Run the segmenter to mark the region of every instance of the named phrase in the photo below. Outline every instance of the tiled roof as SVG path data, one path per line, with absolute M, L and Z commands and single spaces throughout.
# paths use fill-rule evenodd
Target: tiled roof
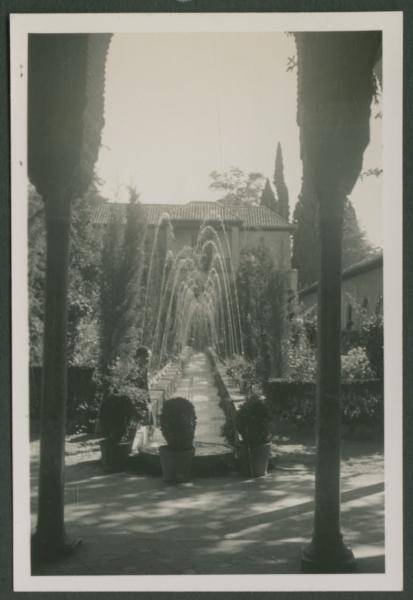
M 347 279 L 352 277 L 358 274 L 377 268 L 381 268 L 383 265 L 383 252 L 381 251 L 360 261 L 344 269 L 342 275 L 342 279 Z
M 244 206 L 242 207 L 231 207 L 231 210 L 235 211 L 242 221 L 245 228 L 269 228 L 288 225 L 285 219 L 269 208 L 265 206 Z
M 223 221 L 230 224 L 237 224 L 246 229 L 274 229 L 291 227 L 281 216 L 265 206 L 258 206 L 246 207 L 226 206 L 213 202 L 191 202 L 187 204 L 142 204 L 149 225 L 155 225 L 159 223 L 163 215 L 168 214 L 171 220 L 177 222 L 185 222 L 200 223 L 206 221 L 218 222 Z M 109 222 L 112 210 L 121 213 L 121 218 L 125 219 L 127 203 L 103 203 L 96 208 L 93 218 L 95 223 L 103 225 Z
M 349 266 L 342 271 L 342 280 L 346 280 L 362 273 L 370 271 L 378 268 L 382 268 L 383 264 L 383 251 L 376 252 L 377 253 Z M 302 297 L 312 293 L 318 289 L 318 281 L 317 281 L 303 288 L 299 292 L 299 296 Z

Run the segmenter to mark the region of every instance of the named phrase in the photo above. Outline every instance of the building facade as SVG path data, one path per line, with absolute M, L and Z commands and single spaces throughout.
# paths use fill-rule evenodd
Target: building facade
M 142 204 L 146 217 L 146 221 L 149 232 L 149 238 L 155 234 L 155 229 L 169 222 L 167 237 L 168 248 L 176 254 L 185 246 L 195 247 L 200 229 L 209 225 L 213 227 L 217 234 L 222 252 L 227 259 L 231 259 L 234 269 L 238 267 L 242 249 L 256 247 L 262 244 L 268 249 L 277 270 L 285 272 L 291 271 L 291 235 L 294 227 L 274 211 L 265 206 L 226 206 L 213 202 L 191 202 L 187 204 Z M 108 224 L 115 210 L 121 219 L 125 219 L 127 204 L 117 203 L 103 203 L 96 208 L 94 219 L 95 225 L 104 226 Z M 296 280 L 293 274 L 292 280 Z
M 343 331 L 356 331 L 360 329 L 363 318 L 373 316 L 377 310 L 382 310 L 383 284 L 383 254 L 382 252 L 356 263 L 345 269 L 342 274 L 342 299 L 341 326 Z M 317 282 L 299 291 L 298 299 L 301 305 L 305 311 L 315 310 L 317 306 L 318 284 Z

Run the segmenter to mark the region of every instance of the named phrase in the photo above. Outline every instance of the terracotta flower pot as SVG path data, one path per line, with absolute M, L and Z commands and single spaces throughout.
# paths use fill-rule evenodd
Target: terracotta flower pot
M 192 460 L 196 450 L 193 448 L 189 450 L 179 451 L 171 450 L 168 446 L 164 445 L 159 448 L 163 479 L 167 483 L 178 483 L 187 481 L 190 479 Z
M 241 472 L 247 477 L 257 477 L 266 475 L 268 471 L 268 466 L 271 453 L 271 442 L 254 447 L 250 447 L 245 444 L 241 445 L 238 453 Z

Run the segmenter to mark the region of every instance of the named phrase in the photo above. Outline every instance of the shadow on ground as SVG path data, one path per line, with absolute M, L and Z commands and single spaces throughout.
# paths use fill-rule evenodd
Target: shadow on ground
M 65 519 L 69 536 L 83 539 L 83 545 L 77 554 L 65 560 L 42 566 L 35 574 L 65 575 L 210 574 L 257 574 L 300 573 L 300 550 L 310 539 L 312 535 L 315 450 L 313 440 L 278 440 L 273 446 L 274 455 L 273 468 L 267 477 L 246 481 L 234 472 L 221 478 L 199 479 L 177 486 L 168 486 L 158 477 L 134 473 L 103 474 L 99 462 L 98 440 L 85 436 L 67 436 L 66 459 Z M 345 541 L 352 546 L 360 572 L 382 572 L 384 568 L 384 524 L 383 453 L 379 444 L 343 442 L 342 489 L 342 527 Z M 195 404 L 198 416 L 197 441 L 216 442 L 221 440 L 222 411 L 219 407 L 219 398 L 205 357 L 199 356 L 186 371 L 177 391 L 190 397 Z M 32 502 L 33 526 L 35 521 L 39 443 L 35 438 L 32 444 Z
M 166 485 L 160 478 L 131 473 L 103 474 L 97 460 L 96 441 L 83 438 L 79 445 L 80 452 L 75 462 L 75 437 L 68 444 L 66 476 L 66 522 L 69 535 L 83 540 L 83 547 L 72 558 L 42 566 L 35 574 L 97 575 L 102 574 L 187 574 L 296 573 L 300 571 L 299 559 L 301 547 L 309 541 L 312 530 L 314 479 L 313 469 L 275 470 L 268 477 L 252 480 L 244 480 L 234 473 L 221 478 L 201 479 L 177 486 Z M 359 453 L 346 459 L 344 465 L 342 503 L 344 541 L 353 547 L 360 572 L 382 572 L 384 568 L 384 518 L 382 473 L 377 465 L 371 474 L 365 467 L 369 462 L 364 455 Z M 32 509 L 36 510 L 36 493 L 38 458 L 33 452 Z

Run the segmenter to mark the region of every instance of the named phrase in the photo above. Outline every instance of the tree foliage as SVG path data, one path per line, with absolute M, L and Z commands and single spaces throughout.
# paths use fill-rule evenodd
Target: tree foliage
M 99 285 L 100 273 L 100 260 L 102 241 L 102 235 L 93 222 L 93 213 L 97 204 L 102 201 L 97 192 L 94 181 L 84 197 L 75 201 L 73 206 L 70 247 L 68 327 L 68 356 L 69 364 L 76 365 L 95 365 L 98 358 Z
M 273 211 L 278 212 L 278 203 L 270 183 L 267 178 L 261 197 L 260 205 L 265 206 Z
M 97 202 L 101 202 L 93 183 L 84 197 L 73 202 L 70 241 L 68 303 L 68 364 L 73 365 L 93 365 L 97 357 L 98 284 L 100 265 L 101 237 L 92 222 L 92 213 Z M 29 201 L 29 245 L 28 268 L 29 300 L 30 361 L 32 365 L 42 365 L 43 355 L 44 302 L 46 257 L 46 228 L 44 202 L 31 184 L 28 189 Z
M 240 169 L 232 166 L 228 171 L 222 172 L 214 171 L 210 173 L 211 182 L 210 188 L 224 194 L 219 200 L 219 202 L 226 205 L 241 206 L 259 206 L 262 192 L 265 182 L 265 177 L 260 173 L 255 172 L 245 173 Z
M 284 335 L 284 303 L 285 289 L 283 276 L 276 271 L 270 254 L 266 246 L 262 244 L 257 247 L 242 250 L 237 276 L 237 282 L 241 321 L 243 331 L 244 347 L 246 358 L 255 361 L 259 375 L 264 381 L 271 374 L 280 376 L 282 369 L 281 342 Z
M 30 359 L 30 364 L 34 366 L 42 365 L 43 353 L 44 308 L 45 277 L 46 255 L 46 228 L 44 207 L 42 198 L 38 195 L 33 185 L 29 185 L 28 192 L 28 259 L 29 315 Z
M 380 306 L 378 306 L 374 315 L 368 319 L 363 325 L 362 330 L 362 342 L 365 348 L 372 369 L 374 373 L 379 380 L 383 381 L 384 371 L 384 348 L 383 325 L 383 314 Z
M 284 175 L 284 171 L 282 151 L 281 144 L 278 142 L 276 154 L 274 175 L 274 179 L 273 179 L 278 198 L 278 211 L 281 216 L 287 221 L 289 220 L 289 196 L 288 189 L 285 182 Z
M 343 234 L 343 269 L 362 260 L 372 254 L 373 249 L 367 241 L 365 234 L 360 228 L 355 210 L 353 205 L 349 199 L 346 199 L 344 207 Z
M 293 238 L 293 247 L 292 266 L 298 270 L 300 288 L 319 280 L 320 244 L 318 222 L 318 202 L 315 193 L 303 182 L 302 190 L 293 214 L 293 222 L 296 227 Z M 345 268 L 362 260 L 372 254 L 373 249 L 367 241 L 364 233 L 360 228 L 354 207 L 347 197 L 344 205 L 343 228 L 343 237 L 342 246 L 343 250 L 342 261 L 342 267 Z
M 101 313 L 100 326 L 100 366 L 105 373 L 116 358 L 126 353 L 135 342 L 138 335 L 138 325 L 141 317 L 142 285 L 142 276 L 144 256 L 145 220 L 143 210 L 139 202 L 137 193 L 133 188 L 130 192 L 130 199 L 126 212 L 126 224 L 123 223 L 119 211 L 113 211 L 104 238 L 101 265 L 100 306 Z
M 318 280 L 319 276 L 320 248 L 320 244 L 318 224 L 318 203 L 314 193 L 309 190 L 303 185 L 302 190 L 294 209 L 293 218 L 293 222 L 296 228 L 294 232 L 293 239 L 292 267 L 298 270 L 299 284 L 301 288 Z

